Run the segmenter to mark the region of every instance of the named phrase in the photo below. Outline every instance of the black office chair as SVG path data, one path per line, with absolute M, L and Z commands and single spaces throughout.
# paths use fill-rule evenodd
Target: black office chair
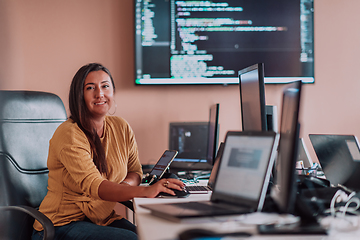
M 40 204 L 47 192 L 47 181 L 48 177 L 47 160 L 49 142 L 55 130 L 67 117 L 63 103 L 59 97 L 54 94 L 42 92 L 30 91 L 0 91 L 0 233 L 1 239 L 31 239 L 32 225 L 35 217 L 44 227 L 45 231 L 45 235 L 44 239 L 52 239 L 54 234 L 54 227 L 51 221 L 44 215 L 36 210 Z
M 53 239 L 54 233 L 54 227 L 51 221 L 37 209 L 47 192 L 47 184 L 48 176 L 47 161 L 49 142 L 55 130 L 67 117 L 63 103 L 59 97 L 51 93 L 32 91 L 0 91 L 0 240 L 9 239 L 13 240 L 22 239 L 30 239 L 32 234 L 34 218 L 38 220 L 44 227 L 44 239 Z M 132 210 L 134 209 L 131 201 L 120 202 Z

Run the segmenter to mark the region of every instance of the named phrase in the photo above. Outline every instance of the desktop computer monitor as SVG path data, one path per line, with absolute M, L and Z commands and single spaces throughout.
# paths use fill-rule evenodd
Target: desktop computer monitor
M 294 210 L 296 194 L 296 175 L 295 170 L 297 158 L 299 135 L 299 131 L 300 125 L 298 120 L 300 107 L 301 85 L 301 81 L 297 81 L 292 83 L 285 89 L 283 93 L 280 132 L 280 137 L 278 151 L 278 156 L 275 167 L 275 184 L 272 189 L 271 194 L 280 212 L 293 214 Z
M 206 157 L 208 164 L 213 165 L 217 152 L 218 147 L 219 131 L 219 103 L 215 103 L 217 104 L 213 104 L 210 108 L 209 117 L 208 136 L 207 153 L 207 157 Z
M 264 67 L 264 63 L 258 63 L 243 69 L 238 72 L 239 78 L 240 101 L 241 113 L 242 131 L 267 131 L 266 109 L 265 104 Z
M 169 132 L 169 149 L 176 150 L 178 151 L 178 154 L 171 164 L 169 169 L 184 170 L 207 169 L 211 169 L 211 165 L 207 164 L 207 152 L 208 134 L 209 122 L 171 122 Z
M 169 136 L 169 149 L 177 150 L 179 152 L 177 156 L 173 161 L 170 167 L 171 169 L 180 170 L 208 170 L 212 169 L 218 146 L 219 132 L 219 103 L 211 105 L 209 112 L 209 122 L 174 122 L 170 123 Z
M 297 196 L 298 189 L 297 184 L 296 164 L 298 151 L 300 125 L 298 120 L 299 116 L 302 81 L 296 81 L 287 86 L 283 93 L 283 96 L 280 131 L 280 137 L 278 149 L 278 157 L 275 166 L 276 167 L 274 184 L 271 189 L 271 196 L 277 207 L 279 213 L 287 213 L 296 215 L 300 217 L 299 222 L 294 224 L 286 224 L 260 225 L 258 228 L 260 234 L 317 234 L 326 235 L 327 231 L 318 223 L 314 213 L 314 209 L 309 202 L 304 201 L 301 196 Z

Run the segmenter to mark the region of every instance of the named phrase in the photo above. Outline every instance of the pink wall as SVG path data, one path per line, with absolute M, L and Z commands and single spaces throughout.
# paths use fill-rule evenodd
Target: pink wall
M 118 106 L 116 114 L 128 120 L 136 133 L 142 164 L 154 163 L 168 144 L 168 124 L 172 121 L 207 121 L 209 105 L 220 102 L 220 140 L 223 140 L 227 130 L 240 130 L 239 94 L 237 86 L 144 86 L 140 87 L 133 84 L 134 74 L 132 0 L 79 0 L 75 1 L 19 0 L 0 0 L 0 78 L 3 89 L 24 89 L 54 92 L 62 98 L 66 107 L 68 103 L 67 99 L 70 82 L 77 69 L 88 62 L 101 62 L 111 70 L 116 82 L 116 101 Z M 358 25 L 360 18 L 359 12 L 360 0 L 315 0 L 315 84 L 305 85 L 303 95 L 301 118 L 302 127 L 301 133 L 314 159 L 315 156 L 308 138 L 308 133 L 333 133 L 354 134 L 360 137 L 360 101 L 358 73 L 357 69 L 360 64 L 360 29 Z M 284 85 L 266 85 L 266 103 L 281 106 L 281 92 Z

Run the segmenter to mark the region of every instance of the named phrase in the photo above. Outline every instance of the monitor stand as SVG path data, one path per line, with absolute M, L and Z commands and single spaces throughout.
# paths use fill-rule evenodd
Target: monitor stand
M 277 109 L 277 107 L 272 105 L 266 105 L 265 108 L 266 119 L 267 127 L 267 131 L 272 131 L 277 132 L 279 131 L 278 128 Z
M 304 201 L 301 197 L 297 196 L 295 203 L 295 214 L 293 215 L 300 217 L 300 221 L 296 223 L 288 224 L 282 224 L 260 225 L 258 226 L 258 230 L 259 234 L 269 234 L 273 235 L 278 234 L 276 235 L 289 234 L 297 234 L 302 235 L 306 234 L 315 235 L 327 235 L 327 230 L 319 224 L 315 216 L 316 212 L 311 206 L 308 202 Z M 268 201 L 268 207 L 270 206 L 276 211 L 273 204 L 271 205 L 271 197 Z

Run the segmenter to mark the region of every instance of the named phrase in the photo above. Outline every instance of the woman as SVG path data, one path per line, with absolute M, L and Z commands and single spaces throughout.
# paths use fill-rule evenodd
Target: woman
M 137 239 L 136 227 L 113 211 L 116 202 L 129 200 L 135 197 L 156 197 L 161 191 L 175 195 L 171 188 L 180 190 L 185 186 L 181 181 L 174 179 L 164 179 L 150 186 L 138 186 L 142 177 L 142 173 L 135 136 L 129 124 L 122 118 L 107 115 L 108 111 L 114 104 L 114 82 L 108 69 L 98 63 L 91 63 L 80 68 L 73 78 L 70 89 L 69 98 L 70 118 L 59 126 L 50 141 L 48 160 L 49 175 L 48 184 L 48 192 L 41 204 L 39 210 L 47 216 L 53 223 L 55 227 L 55 239 Z M 42 239 L 43 229 L 39 222 L 35 221 L 33 239 Z

